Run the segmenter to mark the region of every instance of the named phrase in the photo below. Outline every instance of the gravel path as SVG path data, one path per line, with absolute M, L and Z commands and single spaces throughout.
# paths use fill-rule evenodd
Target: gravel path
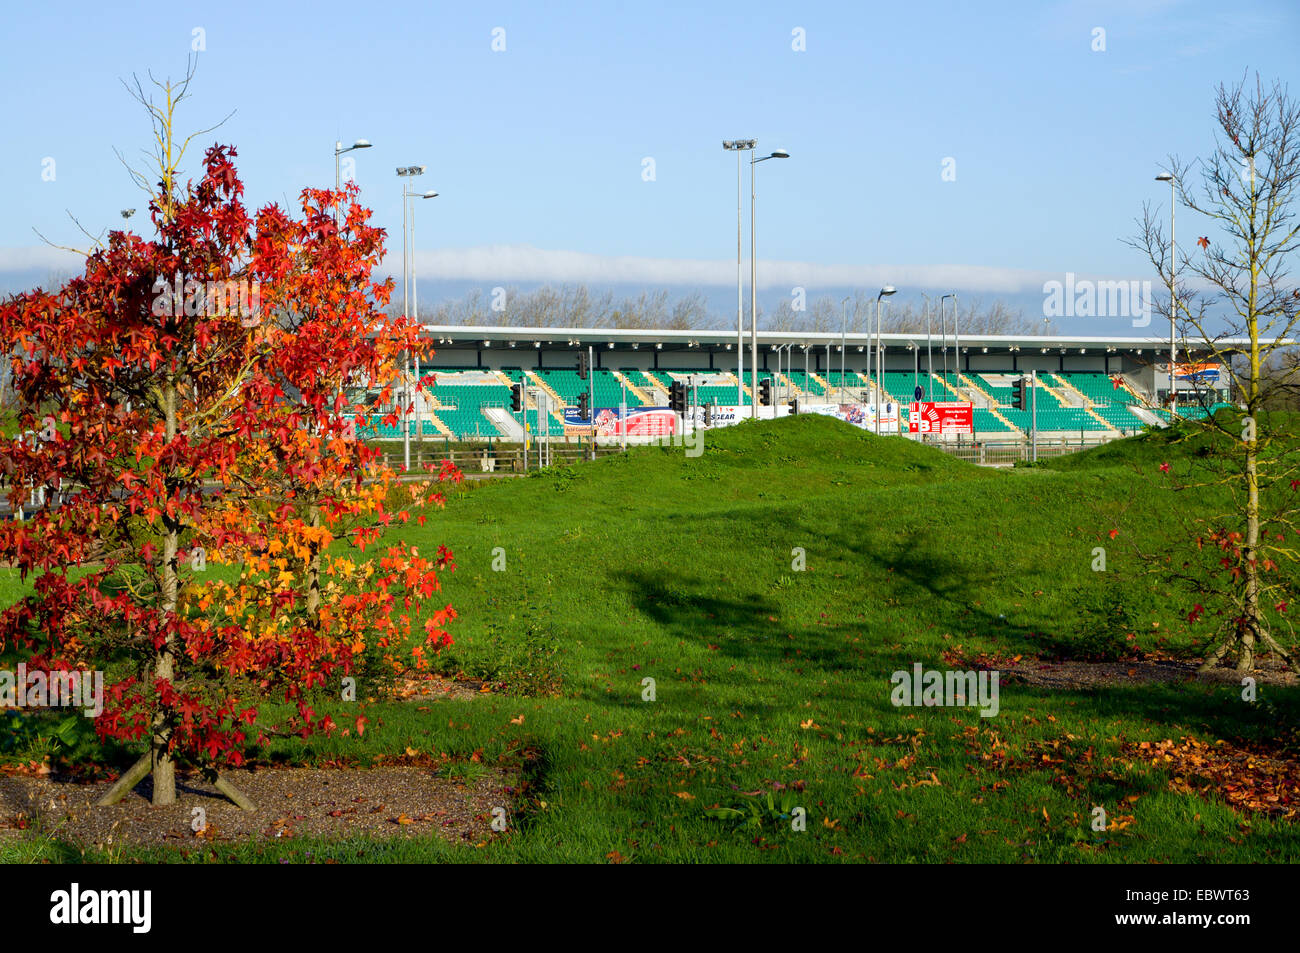
M 245 813 L 232 805 L 199 778 L 177 781 L 177 804 L 155 809 L 149 803 L 148 778 L 119 804 L 99 809 L 93 805 L 110 784 L 78 784 L 46 777 L 0 775 L 0 828 L 29 828 L 79 844 L 106 847 L 119 844 L 166 845 L 187 849 L 222 842 L 283 838 L 307 835 L 338 838 L 357 835 L 379 838 L 425 836 L 433 832 L 456 842 L 478 843 L 491 836 L 492 808 L 510 809 L 513 793 L 504 774 L 493 768 L 471 783 L 445 779 L 429 768 L 400 766 L 371 768 L 271 768 L 233 773 L 228 778 L 250 798 L 258 810 Z
M 1261 684 L 1294 686 L 1300 683 L 1300 677 L 1279 663 L 1241 674 L 1230 668 L 1222 668 L 1206 673 L 1198 673 L 1198 662 L 1166 661 L 1102 662 L 1062 661 L 1056 662 L 1033 659 L 1023 659 L 1017 663 L 998 666 L 1003 673 L 1027 684 L 1055 688 L 1082 688 L 1196 681 L 1240 686 L 1242 678 L 1248 675 Z

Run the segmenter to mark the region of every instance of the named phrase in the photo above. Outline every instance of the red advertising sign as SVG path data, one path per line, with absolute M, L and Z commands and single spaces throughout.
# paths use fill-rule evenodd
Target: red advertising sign
M 973 435 L 973 404 L 966 402 L 914 402 L 910 405 L 909 422 L 912 431 L 924 434 L 957 435 Z
M 678 431 L 676 415 L 668 408 L 637 407 L 627 409 L 627 418 L 621 418 L 619 408 L 597 408 L 595 418 L 596 435 L 604 437 L 625 433 L 630 436 L 658 437 L 675 435 Z M 592 431 L 592 422 L 580 416 L 578 408 L 565 408 L 565 436 L 590 435 Z

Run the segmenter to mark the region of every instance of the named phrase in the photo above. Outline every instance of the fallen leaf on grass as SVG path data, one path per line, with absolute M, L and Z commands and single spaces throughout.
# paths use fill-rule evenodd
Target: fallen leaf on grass
M 1171 739 L 1127 745 L 1124 749 L 1141 760 L 1157 766 L 1169 765 L 1170 775 L 1169 788 L 1176 792 L 1224 798 L 1231 807 L 1243 812 L 1260 813 L 1290 820 L 1300 817 L 1300 765 L 1283 751 L 1274 754 L 1263 750 L 1252 750 L 1222 741 L 1207 744 L 1191 736 L 1183 736 L 1177 744 Z

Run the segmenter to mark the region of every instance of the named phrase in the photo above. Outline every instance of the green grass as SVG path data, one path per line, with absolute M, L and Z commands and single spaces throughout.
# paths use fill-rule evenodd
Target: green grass
M 409 746 L 463 766 L 472 754 L 517 771 L 521 790 L 509 832 L 479 851 L 430 839 L 402 843 L 300 841 L 220 847 L 219 857 L 239 860 L 546 861 L 797 862 L 829 860 L 915 862 L 1295 862 L 1300 856 L 1296 824 L 1236 814 L 1219 799 L 1169 793 L 1167 773 L 1121 758 L 1122 742 L 1174 738 L 1267 740 L 1300 720 L 1296 691 L 1263 687 L 1264 706 L 1245 704 L 1231 686 L 1192 685 L 1063 692 L 1003 683 L 998 716 L 983 719 L 974 708 L 894 708 L 889 675 L 917 663 L 946 670 L 943 654 L 1035 655 L 1091 646 L 1096 605 L 1120 598 L 1142 649 L 1189 655 L 1200 650 L 1208 630 L 1186 622 L 1188 595 L 1157 580 L 1123 543 L 1157 533 L 1168 507 L 1193 505 L 1143 474 L 1169 459 L 1184 467 L 1190 451 L 1163 435 L 1138 437 L 1043 466 L 1003 471 L 976 468 L 909 441 L 875 437 L 828 418 L 809 415 L 708 433 L 703 455 L 689 459 L 680 448 L 647 448 L 523 480 L 494 482 L 452 494 L 445 510 L 401 531 L 424 549 L 449 545 L 459 568 L 445 578 L 445 596 L 460 612 L 443 666 L 516 684 L 558 670 L 558 695 L 497 694 L 419 708 L 398 702 L 332 707 L 340 724 L 363 712 L 372 720 L 365 735 L 282 743 L 263 757 L 301 761 L 397 754 Z M 793 796 L 807 814 L 806 832 L 769 813 L 759 791 Z M 0 859 L 80 859 L 64 845 L 0 847 Z M 1089 823 L 1094 806 L 1134 817 L 1123 830 L 1094 834 Z M 761 818 L 757 830 L 707 815 L 714 806 Z M 1092 572 L 1093 548 L 1108 545 L 1108 573 Z M 111 857 L 166 860 L 177 855 L 151 849 Z M 656 701 L 642 701 L 642 679 L 656 681 Z M 1106 534 L 1122 515 L 1125 535 L 1113 544 Z M 492 571 L 497 547 L 505 551 L 505 571 Z M 1066 755 L 1055 770 L 1042 754 Z

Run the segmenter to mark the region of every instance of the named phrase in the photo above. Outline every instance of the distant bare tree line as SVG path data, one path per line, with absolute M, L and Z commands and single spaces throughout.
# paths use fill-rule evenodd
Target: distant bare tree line
M 492 294 L 477 289 L 460 298 L 420 307 L 420 318 L 429 324 L 529 327 L 579 327 L 633 329 L 719 329 L 735 327 L 735 315 L 710 312 L 703 294 L 697 291 L 673 298 L 667 290 L 642 291 L 638 296 L 616 297 L 612 291 L 596 292 L 581 285 L 544 286 L 527 292 L 510 286 Z M 771 313 L 759 307 L 759 326 L 766 330 L 835 332 L 846 323 L 848 331 L 861 332 L 874 327 L 875 293 L 861 292 L 843 302 L 827 295 L 804 302 L 792 297 Z M 1029 319 L 1000 300 L 986 307 L 979 299 L 964 302 L 958 298 L 958 326 L 962 334 L 1056 334 L 1055 323 Z M 937 299 L 919 307 L 912 303 L 884 305 L 881 316 L 883 331 L 925 333 L 928 319 L 935 335 L 941 333 Z M 945 309 L 949 334 L 953 323 L 953 308 Z M 390 306 L 390 311 L 400 311 L 400 301 Z M 748 304 L 746 300 L 745 319 L 748 324 Z
M 849 298 L 818 297 L 799 310 L 793 296 L 759 326 L 774 330 L 834 332 L 846 327 L 848 331 L 863 332 L 875 328 L 876 298 L 874 292 L 858 292 Z M 1058 332 L 1054 322 L 1028 319 L 1019 311 L 998 300 L 987 306 L 978 298 L 964 302 L 959 296 L 956 307 L 957 327 L 961 334 L 1053 334 Z M 941 333 L 939 301 L 933 298 L 919 306 L 912 302 L 894 304 L 887 299 L 881 306 L 880 320 L 882 331 L 901 333 L 912 332 L 924 334 L 928 325 L 936 336 Z M 952 334 L 954 307 L 945 303 L 944 318 L 948 333 Z
M 419 316 L 425 322 L 443 325 L 476 325 L 532 327 L 646 328 L 688 329 L 708 327 L 710 318 L 702 294 L 697 292 L 672 300 L 667 290 L 643 291 L 637 296 L 616 297 L 612 291 L 594 292 L 585 285 L 564 285 L 557 288 L 547 285 L 528 292 L 510 286 L 485 295 L 479 288 L 461 298 L 420 307 Z M 388 309 L 400 312 L 400 301 Z

